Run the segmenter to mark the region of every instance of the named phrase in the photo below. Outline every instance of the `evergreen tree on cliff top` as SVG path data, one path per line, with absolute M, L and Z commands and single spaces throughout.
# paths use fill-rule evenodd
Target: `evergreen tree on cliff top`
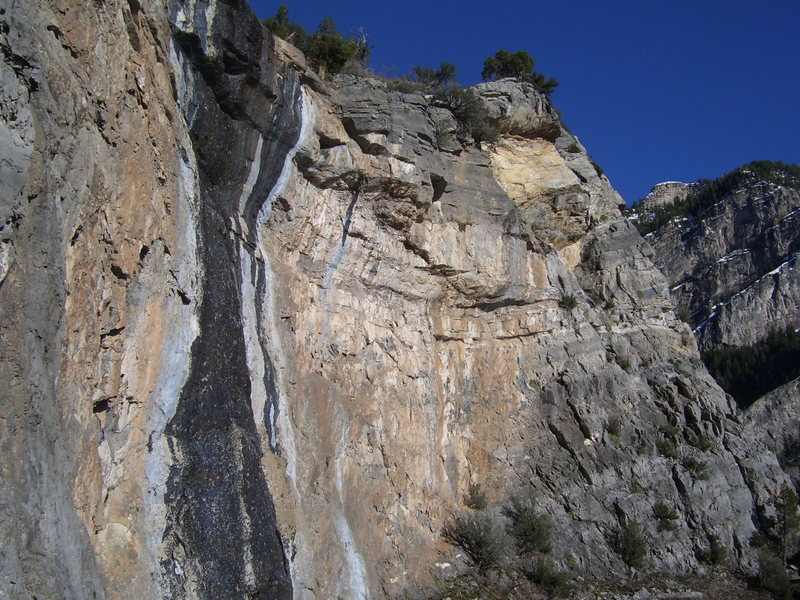
M 485 59 L 482 74 L 484 81 L 492 81 L 508 77 L 512 77 L 531 84 L 540 92 L 545 94 L 549 99 L 559 82 L 553 78 L 547 78 L 542 74 L 534 71 L 535 60 L 525 51 L 521 50 L 512 54 L 505 50 L 499 50 L 494 56 Z
M 265 24 L 272 33 L 290 42 L 298 48 L 302 50 L 306 43 L 307 34 L 304 28 L 300 25 L 291 21 L 289 17 L 289 11 L 286 3 L 280 4 L 275 16 L 265 19 Z
M 362 32 L 356 37 L 345 38 L 338 30 L 333 19 L 327 18 L 323 19 L 315 34 L 309 35 L 301 25 L 292 22 L 289 17 L 289 11 L 286 4 L 281 4 L 274 16 L 265 20 L 265 24 L 272 33 L 290 42 L 304 53 L 310 65 L 324 78 L 327 73 L 338 73 L 348 61 L 354 60 L 362 64 L 366 63 L 369 57 L 370 48 L 367 42 L 367 36 Z

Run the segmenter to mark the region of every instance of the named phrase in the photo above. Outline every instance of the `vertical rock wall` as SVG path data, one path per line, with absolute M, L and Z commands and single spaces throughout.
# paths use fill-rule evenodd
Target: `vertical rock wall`
M 610 543 L 623 522 L 644 523 L 655 567 L 695 571 L 713 535 L 746 567 L 753 561 L 748 541 L 785 477 L 768 451 L 741 438 L 733 409 L 699 363 L 691 333 L 672 313 L 665 281 L 652 264 L 652 251 L 618 212 L 619 198 L 539 93 L 508 80 L 477 87 L 502 135 L 498 144 L 479 147 L 464 135 L 449 110 L 426 96 L 394 92 L 382 82 L 343 77 L 323 84 L 293 48 L 269 36 L 243 2 L 74 2 L 37 2 L 2 12 L 3 105 L 2 260 L 2 472 L 3 593 L 10 597 L 207 598 L 376 598 L 423 594 L 434 576 L 447 575 L 460 565 L 439 534 L 471 484 L 481 484 L 496 509 L 513 493 L 529 494 L 554 519 L 561 537 L 580 541 L 558 548 L 556 560 L 595 575 L 627 572 Z M 680 524 L 667 538 L 653 525 L 652 508 L 659 499 L 680 510 Z
M 3 592 L 10 597 L 109 597 L 113 598 L 254 596 L 289 597 L 292 589 L 261 464 L 262 448 L 250 407 L 250 382 L 242 323 L 240 249 L 251 243 L 230 229 L 229 216 L 247 213 L 237 202 L 253 160 L 280 165 L 297 132 L 292 123 L 297 91 L 289 85 L 278 90 L 263 27 L 244 4 L 163 4 L 162 3 L 28 3 L 3 10 L 3 154 L 15 174 L 3 187 L 3 367 L 8 397 L 3 401 L 3 539 L 10 541 L 4 554 Z M 256 137 L 273 128 L 272 108 L 279 112 L 278 133 L 256 151 Z M 259 187 L 271 187 L 278 174 L 266 168 Z
M 162 419 L 181 383 L 181 365 L 194 336 L 194 312 L 199 292 L 195 248 L 193 152 L 174 101 L 169 31 L 165 13 L 133 3 L 6 3 L 2 15 L 4 138 L 16 165 L 2 196 L 5 247 L 12 249 L 2 284 L 3 436 L 4 577 L 0 584 L 6 597 L 148 597 L 153 592 L 152 562 L 148 547 L 154 521 L 145 500 L 153 493 L 144 473 L 155 423 Z
M 273 203 L 267 247 L 280 288 L 276 334 L 281 340 L 287 415 L 277 434 L 302 457 L 291 483 L 303 502 L 277 503 L 281 523 L 292 523 L 296 595 L 306 599 L 333 592 L 343 595 L 398 596 L 434 575 L 448 575 L 436 562 L 454 552 L 434 542 L 444 522 L 460 507 L 470 484 L 481 484 L 497 507 L 515 492 L 529 495 L 554 518 L 560 535 L 581 542 L 558 550 L 558 560 L 594 574 L 625 571 L 625 565 L 610 547 L 622 524 L 635 520 L 646 525 L 655 564 L 671 570 L 701 569 L 698 558 L 717 537 L 746 565 L 750 563 L 749 537 L 756 529 L 752 509 L 770 502 L 770 493 L 784 478 L 772 456 L 741 438 L 732 407 L 701 366 L 690 330 L 673 316 L 666 283 L 651 262 L 652 251 L 618 212 L 619 197 L 597 173 L 582 148 L 533 90 L 508 82 L 478 86 L 504 136 L 497 144 L 479 149 L 457 138 L 452 116 L 428 98 L 394 92 L 381 83 L 343 78 L 326 95 L 310 91 L 315 135 L 304 137 L 289 181 Z M 682 516 L 676 532 L 664 537 L 652 517 L 658 500 L 676 508 Z

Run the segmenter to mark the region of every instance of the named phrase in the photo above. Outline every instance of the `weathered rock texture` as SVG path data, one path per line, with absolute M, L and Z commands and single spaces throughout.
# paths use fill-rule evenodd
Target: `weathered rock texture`
M 796 379 L 764 395 L 745 412 L 744 421 L 751 435 L 763 442 L 778 456 L 785 471 L 791 476 L 796 488 L 800 487 L 800 379 Z
M 648 195 L 640 202 L 642 210 L 650 210 L 680 201 L 685 200 L 689 193 L 693 189 L 694 185 L 681 182 L 669 181 L 656 184 Z
M 796 269 L 797 254 L 800 249 L 800 190 L 754 177 L 749 182 L 736 189 L 697 217 L 677 218 L 645 237 L 656 253 L 656 262 L 669 280 L 674 303 L 688 309 L 700 349 L 705 350 L 722 345 L 739 346 L 748 345 L 765 338 L 771 328 L 800 327 L 800 270 Z M 641 210 L 646 211 L 663 200 L 662 183 L 642 202 Z M 684 198 L 690 189 L 699 184 L 671 184 L 670 196 Z
M 472 484 L 480 483 L 496 506 L 513 493 L 532 494 L 558 527 L 557 561 L 590 573 L 628 573 L 610 543 L 623 522 L 643 523 L 654 567 L 677 571 L 702 569 L 697 558 L 715 535 L 743 568 L 753 565 L 748 541 L 786 477 L 769 451 L 741 436 L 734 409 L 701 365 L 690 330 L 672 314 L 667 284 L 652 262 L 652 250 L 619 212 L 620 199 L 546 104 L 532 88 L 507 81 L 477 86 L 503 135 L 498 143 L 480 148 L 461 138 L 451 113 L 428 97 L 390 91 L 383 82 L 344 77 L 325 84 L 308 70 L 296 50 L 267 34 L 243 2 L 81 2 L 33 0 L 2 12 L 2 79 L 3 229 L 1 463 L 2 594 L 12 598 L 379 598 L 423 595 L 434 575 L 448 574 L 457 551 L 440 540 L 440 530 Z M 659 532 L 652 509 L 659 499 L 680 511 L 676 531 Z
M 754 175 L 696 217 L 676 218 L 645 237 L 655 251 L 657 263 L 669 280 L 673 299 L 689 316 L 701 350 L 733 346 L 748 346 L 765 339 L 772 329 L 800 328 L 800 271 L 797 267 L 797 257 L 800 250 L 800 192 L 795 185 L 783 185 Z M 744 421 L 751 436 L 764 441 L 775 451 L 795 482 L 800 483 L 796 466 L 800 455 L 800 426 L 797 419 L 798 381 L 793 381 L 770 392 L 745 413 Z M 685 199 L 689 191 L 702 189 L 703 183 L 689 184 L 670 183 L 657 185 L 638 209 L 645 212 L 676 198 Z

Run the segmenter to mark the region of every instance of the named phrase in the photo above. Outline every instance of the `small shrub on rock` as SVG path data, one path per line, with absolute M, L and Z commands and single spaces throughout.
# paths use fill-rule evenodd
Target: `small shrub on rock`
M 632 367 L 631 362 L 629 357 L 625 357 L 614 354 L 613 353 L 612 357 L 615 363 L 622 369 L 627 372 L 630 372 Z
M 499 517 L 495 514 L 486 510 L 461 513 L 445 526 L 443 534 L 446 539 L 463 550 L 475 564 L 482 573 L 490 568 L 499 565 L 507 555 L 511 542 Z
M 726 562 L 728 555 L 727 549 L 717 536 L 713 535 L 709 537 L 709 546 L 708 550 L 704 550 L 699 553 L 698 557 L 700 561 L 712 565 L 721 565 Z
M 696 479 L 704 480 L 708 480 L 709 476 L 707 470 L 707 466 L 704 462 L 689 456 L 682 463 L 685 469 L 691 473 Z
M 394 91 L 406 94 L 417 93 L 422 93 L 426 90 L 422 85 L 414 81 L 410 81 L 404 77 L 387 81 L 385 85 L 387 90 Z
M 570 294 L 564 294 L 559 302 L 560 307 L 566 310 L 571 310 L 577 307 L 578 301 L 574 295 Z
M 499 137 L 499 133 L 488 120 L 488 113 L 482 101 L 473 89 L 462 89 L 457 83 L 448 87 L 439 89 L 434 96 L 437 102 L 449 109 L 452 113 L 459 125 L 459 133 L 463 135 L 469 134 L 477 142 L 495 142 Z
M 621 558 L 629 567 L 639 569 L 643 568 L 646 564 L 646 559 L 648 550 L 646 541 L 641 527 L 637 521 L 626 520 L 618 532 L 614 540 L 614 548 Z
M 363 61 L 354 58 L 350 59 L 344 64 L 339 72 L 343 74 L 355 76 L 361 78 L 366 78 L 375 77 L 374 73 L 365 65 Z
M 639 481 L 636 476 L 632 476 L 630 480 L 630 484 L 632 492 L 636 494 L 642 494 L 646 493 L 646 491 Z
M 677 521 L 679 518 L 679 513 L 674 507 L 672 508 L 662 501 L 658 501 L 654 506 L 653 511 L 659 523 L 660 530 L 673 531 L 678 527 Z
M 688 443 L 703 452 L 706 452 L 712 448 L 713 443 L 710 437 L 704 434 L 697 434 L 690 432 L 687 439 Z
M 557 570 L 549 559 L 540 556 L 533 564 L 530 569 L 525 569 L 525 574 L 527 578 L 541 587 L 547 593 L 548 598 L 563 597 L 570 597 L 572 590 L 569 575 L 565 572 Z
M 598 290 L 588 290 L 587 294 L 593 305 L 598 306 L 602 304 L 604 299 L 602 293 Z
M 484 81 L 490 81 L 507 77 L 513 77 L 520 81 L 528 82 L 533 85 L 536 90 L 544 94 L 549 98 L 558 85 L 558 81 L 553 78 L 548 78 L 533 70 L 536 61 L 525 51 L 521 50 L 512 54 L 505 50 L 500 50 L 492 57 L 485 59 L 482 74 Z
M 725 563 L 728 555 L 728 551 L 724 544 L 715 536 L 710 536 L 710 545 L 708 558 L 710 563 L 714 565 L 720 565 Z
M 667 458 L 673 459 L 677 459 L 679 455 L 678 449 L 676 444 L 673 439 L 668 437 L 664 437 L 657 441 L 657 449 L 661 455 Z
M 536 552 L 548 554 L 551 550 L 551 538 L 553 530 L 553 524 L 547 516 L 538 514 L 532 501 L 528 499 L 522 499 L 516 496 L 511 498 L 509 506 L 504 509 L 504 513 L 510 520 L 509 530 L 511 534 L 517 542 L 517 546 L 520 551 L 526 554 Z
M 800 500 L 794 489 L 789 486 L 784 486 L 779 493 L 777 505 L 780 532 L 782 539 L 782 548 L 785 555 L 792 538 L 795 537 L 800 530 Z
M 451 62 L 442 62 L 438 70 L 429 67 L 417 65 L 413 69 L 414 80 L 426 89 L 431 90 L 442 88 L 446 88 L 456 83 L 456 68 Z
M 620 440 L 621 428 L 621 420 L 617 417 L 611 417 L 606 424 L 606 430 L 609 434 L 613 441 L 618 444 Z
M 465 505 L 474 510 L 483 510 L 489 505 L 485 494 L 482 490 L 480 484 L 473 484 L 469 486 L 468 494 L 465 498 Z
M 791 582 L 782 561 L 774 555 L 766 551 L 762 550 L 759 554 L 759 572 L 758 576 L 759 586 L 770 593 L 777 600 L 791 600 L 792 596 L 791 586 Z

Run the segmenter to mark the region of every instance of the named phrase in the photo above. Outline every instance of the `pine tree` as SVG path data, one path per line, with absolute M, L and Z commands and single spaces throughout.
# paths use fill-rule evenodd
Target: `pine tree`
M 558 85 L 557 79 L 547 78 L 543 75 L 534 71 L 535 61 L 526 51 L 522 50 L 512 54 L 505 50 L 499 50 L 494 57 L 490 57 L 485 60 L 482 75 L 484 81 L 490 81 L 507 77 L 511 77 L 530 83 L 540 92 L 549 97 Z

